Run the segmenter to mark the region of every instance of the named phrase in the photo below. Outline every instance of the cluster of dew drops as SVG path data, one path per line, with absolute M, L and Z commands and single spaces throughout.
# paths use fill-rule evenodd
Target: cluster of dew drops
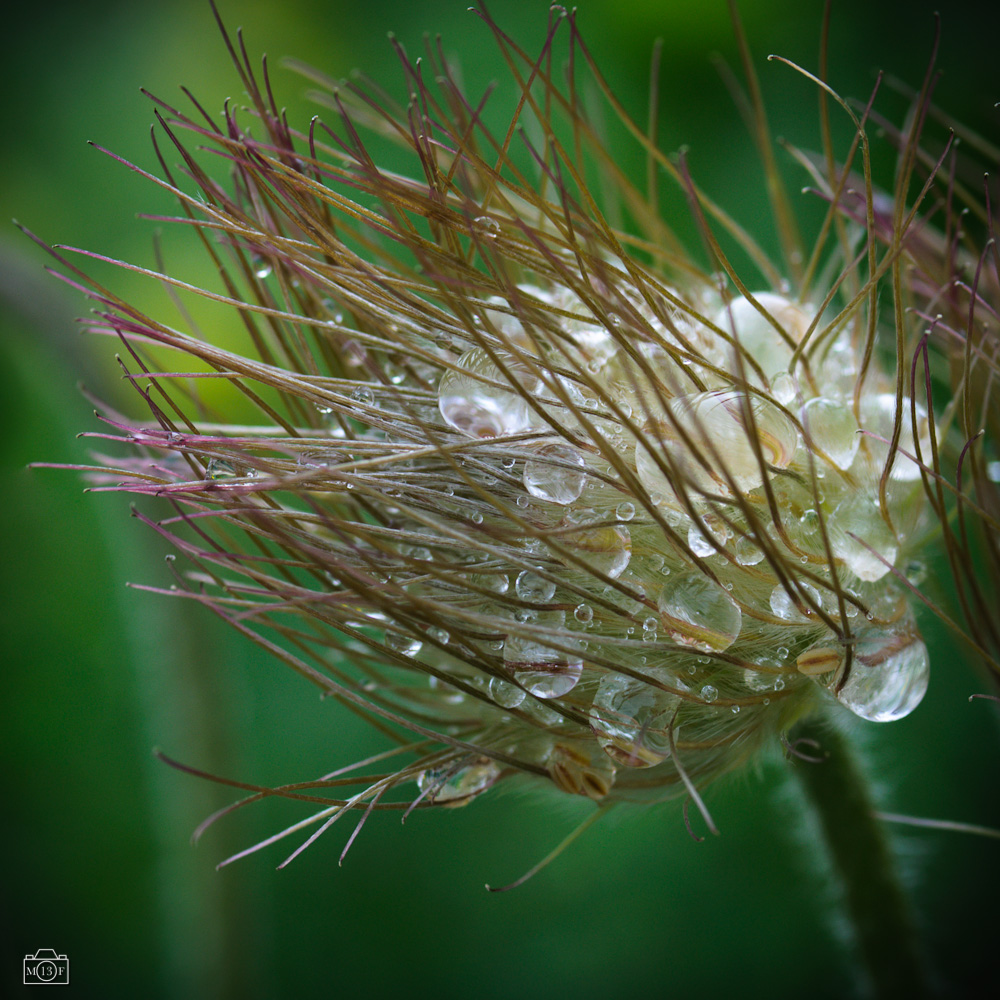
M 865 391 L 855 400 L 860 357 L 846 328 L 829 338 L 805 375 L 792 352 L 816 321 L 815 311 L 773 291 L 753 296 L 771 319 L 744 297 L 725 304 L 705 293 L 688 313 L 673 308 L 668 325 L 636 295 L 633 311 L 643 323 L 599 322 L 571 290 L 523 285 L 520 295 L 553 310 L 564 338 L 547 357 L 512 307 L 497 298 L 489 320 L 522 357 L 474 345 L 454 355 L 438 381 L 438 410 L 459 437 L 498 442 L 519 434 L 501 462 L 524 486 L 515 503 L 526 515 L 575 528 L 563 537 L 592 573 L 568 566 L 572 581 L 595 595 L 567 611 L 519 611 L 529 629 L 511 631 L 502 643 L 507 676 L 488 679 L 489 696 L 500 709 L 526 708 L 543 718 L 546 701 L 569 695 L 586 676 L 585 649 L 599 643 L 605 660 L 619 658 L 629 673 L 606 670 L 590 680 L 589 722 L 598 743 L 617 766 L 650 767 L 668 758 L 670 721 L 680 704 L 738 717 L 741 700 L 758 705 L 818 684 L 859 717 L 877 722 L 899 719 L 917 707 L 928 686 L 928 655 L 891 567 L 917 585 L 924 571 L 907 544 L 921 529 L 920 467 L 903 453 L 930 453 L 926 411 L 908 399 L 888 490 L 889 517 L 877 498 L 897 409 L 894 384 L 876 368 L 867 373 Z M 734 488 L 762 508 L 765 476 L 782 512 L 788 565 L 799 561 L 813 573 L 790 590 L 778 582 L 755 538 L 727 524 L 704 494 L 724 497 Z M 619 481 L 605 458 L 609 445 L 630 467 L 663 518 L 711 573 L 667 542 L 660 526 Z M 557 581 L 540 567 L 510 573 L 518 599 L 532 606 L 546 605 L 557 593 Z M 484 761 L 445 782 L 434 773 L 438 798 L 463 796 L 494 781 L 496 766 Z M 833 693 L 845 649 L 816 611 L 848 617 L 855 652 L 848 680 Z M 605 448 L 581 449 L 580 412 L 604 435 Z M 696 524 L 676 487 L 678 476 L 688 484 L 700 517 Z M 641 598 L 624 600 L 606 580 Z M 618 617 L 605 612 L 609 599 L 622 607 Z M 917 414 L 918 442 L 911 433 L 910 409 Z M 835 560 L 837 580 L 831 580 L 827 544 Z M 586 370 L 587 380 L 554 373 Z M 657 372 L 658 388 L 651 387 L 647 371 Z M 709 315 L 717 331 L 697 320 Z M 670 451 L 667 467 L 657 449 Z M 523 363 L 535 351 L 537 366 Z M 569 643 L 567 631 L 585 638 Z

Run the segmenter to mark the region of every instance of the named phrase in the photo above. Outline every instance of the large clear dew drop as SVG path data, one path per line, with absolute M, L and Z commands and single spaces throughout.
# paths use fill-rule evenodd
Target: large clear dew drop
M 427 792 L 430 799 L 435 802 L 453 802 L 457 805 L 463 805 L 472 798 L 489 788 L 499 778 L 500 768 L 493 760 L 484 760 L 464 767 L 450 774 L 450 768 L 432 769 L 422 772 L 416 780 L 421 792 Z
M 802 408 L 802 423 L 813 446 L 822 452 L 841 470 L 850 469 L 861 443 L 858 423 L 849 407 L 841 402 L 823 397 L 817 397 L 808 401 Z
M 547 603 L 553 597 L 556 587 L 554 582 L 531 570 L 524 570 L 517 576 L 515 583 L 515 592 L 520 599 L 533 603 Z
M 531 456 L 524 461 L 523 482 L 529 493 L 540 499 L 562 505 L 570 505 L 579 498 L 586 482 L 585 463 L 583 457 L 578 450 L 568 445 L 556 443 L 547 443 L 532 449 Z
M 663 626 L 673 641 L 680 645 L 709 652 L 720 652 L 728 648 L 738 636 L 742 626 L 742 612 L 727 591 L 713 580 L 696 571 L 690 571 L 671 578 L 660 593 L 658 605 Z
M 548 636 L 522 634 L 508 636 L 504 646 L 504 661 L 506 667 L 521 686 L 538 698 L 545 699 L 557 698 L 569 693 L 579 681 L 583 671 L 583 659 L 576 649 L 578 642 L 569 633 L 552 640 L 569 651 L 553 648 L 547 644 Z M 564 624 L 564 615 L 560 612 L 540 614 L 537 620 L 539 625 L 557 628 Z
M 816 620 L 816 613 L 811 604 L 805 598 L 806 594 L 817 607 L 822 608 L 823 604 L 821 593 L 815 587 L 807 583 L 799 582 L 798 587 L 802 593 L 796 593 L 794 599 L 789 593 L 784 586 L 780 584 L 774 587 L 769 598 L 769 604 L 772 612 L 776 617 L 788 622 L 798 624 Z
M 680 700 L 677 696 L 635 678 L 617 673 L 609 673 L 602 678 L 589 713 L 590 726 L 603 750 L 617 765 L 639 768 L 657 765 L 670 755 L 670 727 Z M 650 675 L 667 684 L 670 679 L 664 670 L 651 670 Z
M 904 717 L 914 710 L 923 698 L 929 684 L 929 657 L 927 647 L 910 625 L 894 629 L 876 630 L 862 635 L 855 647 L 853 661 L 848 679 L 836 696 L 840 702 L 861 718 L 877 722 L 894 721 Z
M 739 297 L 721 310 L 715 318 L 716 326 L 730 334 L 734 329 L 741 349 L 757 363 L 767 378 L 787 370 L 793 349 L 766 316 L 762 315 L 747 298 Z M 801 341 L 813 318 L 812 314 L 800 305 L 779 294 L 768 292 L 753 293 L 756 301 L 778 324 L 795 345 Z M 748 371 L 748 378 L 754 380 L 752 371 Z
M 898 542 L 883 517 L 877 502 L 863 493 L 849 493 L 828 519 L 827 528 L 833 553 L 843 564 L 861 580 L 868 582 L 877 581 L 888 573 L 898 554 Z
M 489 683 L 489 693 L 494 702 L 501 707 L 509 709 L 518 707 L 524 700 L 527 694 L 524 690 L 511 682 L 499 677 L 492 677 Z
M 899 443 L 890 475 L 891 479 L 900 482 L 913 482 L 921 478 L 921 469 L 917 462 L 903 454 L 904 450 L 916 458 L 917 450 L 913 433 L 913 411 L 916 416 L 920 458 L 924 465 L 931 466 L 931 440 L 928 414 L 922 405 L 903 396 Z M 861 425 L 872 434 L 865 435 L 865 443 L 876 469 L 879 473 L 888 459 L 889 445 L 870 435 L 874 434 L 888 442 L 892 440 L 896 410 L 896 396 L 892 393 L 862 395 L 860 406 Z
M 611 525 L 580 530 L 563 536 L 561 540 L 564 545 L 583 559 L 588 567 L 613 579 L 619 577 L 629 565 L 632 552 L 631 534 L 628 528 L 622 525 Z
M 731 492 L 730 481 L 741 491 L 751 490 L 763 483 L 765 465 L 784 468 L 791 462 L 798 444 L 798 435 L 794 424 L 778 407 L 764 399 L 735 389 L 724 389 L 678 397 L 669 403 L 671 419 L 657 422 L 659 442 L 652 436 L 637 444 L 635 455 L 638 476 L 649 491 L 669 498 L 677 490 L 649 452 L 649 447 L 669 449 L 680 476 L 698 491 L 726 494 Z
M 445 371 L 441 378 L 438 389 L 438 404 L 441 415 L 450 426 L 461 433 L 474 438 L 486 438 L 518 433 L 528 428 L 530 423 L 530 411 L 525 399 L 512 388 L 505 387 L 506 379 L 483 348 L 475 348 L 460 356 L 456 368 Z M 484 379 L 498 384 L 491 384 Z

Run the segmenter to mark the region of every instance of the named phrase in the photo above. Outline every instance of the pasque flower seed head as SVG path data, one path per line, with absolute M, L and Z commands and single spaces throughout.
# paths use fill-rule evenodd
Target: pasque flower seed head
M 919 559 L 933 513 L 925 501 L 928 471 L 943 435 L 909 369 L 920 334 L 904 310 L 914 294 L 893 284 L 925 191 L 907 192 L 917 134 L 904 137 L 902 209 L 877 213 L 862 120 L 852 146 L 811 170 L 829 212 L 812 248 L 801 247 L 768 145 L 763 109 L 756 108 L 784 261 L 777 264 L 693 183 L 683 158 L 665 157 L 621 111 L 592 62 L 572 16 L 555 8 L 542 53 L 529 56 L 484 15 L 515 79 L 500 130 L 484 124 L 505 99 L 498 93 L 485 105 L 463 93 L 450 66 L 432 50 L 421 66 L 400 55 L 411 97 L 403 107 L 361 84 L 334 85 L 313 73 L 325 114 L 297 131 L 274 104 L 270 83 L 233 51 L 250 107 L 227 106 L 224 121 L 159 104 L 160 130 L 184 164 L 162 171 L 222 285 L 201 293 L 236 310 L 248 335 L 244 352 L 145 315 L 94 284 L 98 331 L 119 336 L 150 420 L 103 417 L 136 457 L 104 470 L 106 487 L 169 499 L 175 512 L 152 524 L 190 563 L 177 585 L 387 735 L 390 762 L 350 770 L 358 789 L 313 816 L 319 830 L 350 810 L 464 805 L 499 782 L 520 778 L 607 803 L 688 795 L 742 762 L 818 707 L 838 704 L 865 720 L 892 721 L 913 712 L 928 687 L 928 653 L 915 621 L 905 569 Z M 560 44 L 637 140 L 649 161 L 652 186 L 644 191 L 620 169 L 555 56 Z M 655 208 L 661 183 L 676 184 L 687 195 L 707 252 L 688 250 Z M 208 380 L 182 374 L 190 369 L 226 380 L 241 399 L 236 423 L 199 396 Z M 381 167 L 377 152 L 386 137 L 409 154 L 409 174 Z M 225 185 L 202 166 L 192 147 L 210 147 L 230 165 Z M 725 247 L 738 247 L 753 260 L 753 276 L 736 272 Z M 599 174 L 618 205 L 597 198 L 591 184 Z

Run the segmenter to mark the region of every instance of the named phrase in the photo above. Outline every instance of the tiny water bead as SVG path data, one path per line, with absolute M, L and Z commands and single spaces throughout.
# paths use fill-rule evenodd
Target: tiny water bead
M 574 617 L 579 623 L 588 624 L 593 621 L 594 615 L 592 607 L 584 603 L 577 606 L 574 610 Z
M 677 644 L 709 652 L 720 652 L 728 648 L 736 639 L 742 627 L 742 612 L 727 591 L 712 579 L 696 571 L 689 571 L 671 578 L 659 594 L 658 605 L 662 623 L 667 633 Z
M 391 631 L 385 632 L 385 643 L 388 648 L 395 651 L 411 657 L 416 655 L 422 647 L 422 642 L 414 637 Z
M 369 406 L 373 404 L 375 399 L 374 394 L 371 389 L 362 386 L 355 389 L 351 395 L 351 400 L 364 406 Z
M 500 767 L 493 761 L 483 757 L 479 762 L 454 770 L 454 766 L 426 770 L 418 776 L 417 783 L 421 793 L 426 792 L 429 800 L 440 803 L 452 803 L 456 806 L 463 805 L 492 785 L 500 775 Z
M 477 229 L 483 236 L 489 239 L 494 239 L 501 233 L 501 224 L 495 219 L 484 215 L 476 217 L 474 221 Z
M 670 728 L 680 702 L 679 697 L 641 680 L 619 673 L 609 673 L 602 677 L 589 712 L 589 723 L 602 749 L 618 765 L 636 768 L 648 767 L 660 763 L 670 755 Z M 670 685 L 672 679 L 666 671 L 655 668 L 647 672 L 651 678 Z
M 923 699 L 929 683 L 929 657 L 927 649 L 911 621 L 901 626 L 884 630 L 876 629 L 863 633 L 855 647 L 854 659 L 846 682 L 836 696 L 840 702 L 861 718 L 877 722 L 895 721 L 911 713 Z
M 232 463 L 222 459 L 213 458 L 208 461 L 206 468 L 206 478 L 213 480 L 225 480 L 238 477 L 239 473 Z
M 526 489 L 537 498 L 561 505 L 570 505 L 579 498 L 583 490 L 586 479 L 584 458 L 577 449 L 565 444 L 545 443 L 532 449 L 531 457 L 524 461 L 523 482 Z
M 701 688 L 700 695 L 701 698 L 705 703 L 710 704 L 714 703 L 718 698 L 719 694 L 718 690 L 715 686 L 706 684 Z
M 616 507 L 615 512 L 618 520 L 626 522 L 631 520 L 635 516 L 636 510 L 635 505 L 628 501 L 624 501 Z

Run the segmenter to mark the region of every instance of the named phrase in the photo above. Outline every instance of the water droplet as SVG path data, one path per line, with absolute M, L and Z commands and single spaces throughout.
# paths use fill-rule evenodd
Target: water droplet
M 659 625 L 659 619 L 653 616 L 646 617 L 642 624 L 643 630 L 647 632 L 655 632 Z
M 332 407 L 316 403 L 315 407 L 318 412 L 323 415 L 328 415 L 333 412 Z
M 532 449 L 532 456 L 524 462 L 523 481 L 526 489 L 536 498 L 563 505 L 569 505 L 580 497 L 586 480 L 585 465 L 583 457 L 577 449 L 567 445 L 555 443 L 545 443 Z
M 262 258 L 255 258 L 254 263 L 254 271 L 255 275 L 258 279 L 263 280 L 270 276 L 272 272 L 272 267 L 270 263 Z
M 446 370 L 441 378 L 438 389 L 438 406 L 442 416 L 449 425 L 461 433 L 474 438 L 485 438 L 517 433 L 528 428 L 530 423 L 529 409 L 524 399 L 517 394 L 506 378 L 483 349 L 474 348 L 461 356 L 456 363 L 456 368 Z M 505 358 L 505 365 L 517 367 L 514 360 Z
M 588 624 L 593 620 L 594 615 L 592 607 L 584 603 L 580 603 L 574 610 L 574 618 L 581 623 Z
M 783 585 L 779 584 L 772 590 L 769 601 L 772 612 L 777 618 L 793 623 L 803 623 L 815 619 L 816 615 L 812 608 L 803 597 L 797 593 L 795 599 L 790 596 Z M 822 607 L 822 598 L 818 590 L 811 584 L 799 581 L 797 585 L 817 606 Z
M 780 372 L 771 379 L 771 394 L 775 401 L 787 407 L 795 399 L 797 392 L 795 381 L 789 373 L 785 372 Z
M 626 522 L 632 520 L 636 511 L 635 505 L 627 501 L 622 501 L 616 508 L 615 512 L 618 520 Z
M 725 650 L 736 640 L 742 626 L 742 613 L 730 595 L 711 579 L 695 571 L 689 571 L 672 578 L 661 591 L 658 604 L 663 624 L 670 637 L 680 645 L 711 652 Z
M 524 495 L 517 496 L 516 502 L 517 506 L 523 509 L 528 507 L 530 504 L 528 497 Z
M 583 660 L 574 649 L 572 636 L 568 633 L 555 640 L 569 651 L 558 650 L 546 645 L 548 638 L 520 635 L 509 635 L 505 643 L 504 652 L 505 664 L 519 684 L 536 697 L 544 699 L 558 698 L 568 693 L 576 686 L 582 674 Z
M 555 583 L 530 570 L 524 570 L 516 577 L 515 588 L 516 594 L 520 599 L 534 603 L 545 603 L 550 601 L 555 592 L 556 587 Z
M 495 239 L 501 231 L 500 223 L 496 220 L 488 216 L 477 216 L 474 221 L 483 236 L 490 239 Z
M 874 629 L 862 634 L 855 647 L 855 654 L 848 679 L 837 695 L 838 700 L 861 718 L 877 722 L 894 721 L 907 715 L 917 707 L 926 692 L 929 681 L 929 658 L 927 649 L 911 621 L 904 626 L 886 630 Z
M 472 513 L 470 520 L 475 524 L 481 524 L 483 521 L 483 515 L 478 510 Z
M 543 701 L 536 700 L 535 698 L 526 699 L 521 707 L 524 711 L 535 719 L 544 726 L 555 727 L 564 721 L 561 715 Z
M 416 780 L 421 792 L 428 791 L 427 799 L 434 802 L 452 802 L 455 806 L 462 805 L 490 787 L 500 775 L 500 768 L 496 763 L 483 757 L 480 762 L 461 768 L 451 774 L 453 765 L 423 771 Z
M 718 689 L 712 685 L 705 685 L 701 688 L 700 695 L 701 699 L 708 704 L 714 703 L 717 699 L 719 695 Z
M 737 536 L 730 547 L 734 557 L 739 564 L 745 566 L 751 566 L 759 564 L 764 558 L 764 552 L 751 537 L 744 536 Z
M 368 407 L 374 403 L 374 393 L 368 388 L 363 386 L 359 386 L 351 393 L 351 399 L 355 402 Z
M 917 463 L 904 455 L 903 450 L 916 457 L 917 450 L 913 437 L 911 405 L 915 408 L 919 444 L 920 460 L 926 465 L 931 465 L 931 440 L 928 415 L 925 408 L 919 403 L 911 404 L 910 398 L 904 397 L 902 403 L 901 427 L 899 441 L 890 478 L 897 481 L 912 482 L 921 479 L 921 468 Z M 897 399 L 893 393 L 863 394 L 860 403 L 861 426 L 889 442 L 892 438 Z M 889 445 L 866 435 L 865 442 L 876 472 L 880 472 L 888 458 Z
M 898 553 L 897 541 L 882 516 L 877 502 L 862 491 L 849 493 L 837 507 L 828 520 L 827 527 L 833 554 L 861 580 L 871 582 L 879 580 L 888 572 Z
M 688 546 L 695 555 L 701 558 L 706 558 L 715 554 L 716 550 L 713 544 L 697 526 L 693 524 L 689 527 L 688 534 Z
M 511 682 L 498 677 L 494 677 L 490 680 L 488 689 L 491 697 L 495 703 L 504 708 L 515 708 L 523 702 L 527 693 L 521 688 Z
M 489 573 L 475 578 L 485 589 L 498 594 L 505 594 L 509 588 L 509 578 L 506 574 L 500 573 Z
M 792 352 L 792 345 L 801 342 L 813 319 L 813 314 L 801 305 L 781 295 L 766 291 L 753 293 L 754 299 L 789 337 L 787 341 L 767 317 L 761 314 L 750 300 L 741 296 L 719 311 L 715 322 L 720 329 L 729 332 L 735 329 L 740 348 L 755 360 L 768 379 L 776 373 L 786 371 Z
M 407 656 L 415 656 L 420 650 L 423 644 L 420 640 L 410 636 L 388 630 L 385 634 L 385 643 L 388 648 Z
M 779 468 L 788 467 L 798 444 L 798 433 L 790 418 L 769 400 L 735 389 L 721 389 L 674 398 L 669 405 L 672 419 L 657 421 L 658 437 L 672 457 L 680 475 L 697 491 L 730 495 L 730 479 L 741 492 L 751 490 L 763 482 L 764 473 L 754 447 L 753 436 L 764 463 Z M 670 481 L 646 451 L 656 440 L 656 436 L 648 436 L 637 444 L 635 455 L 638 476 L 647 489 L 667 498 L 684 488 Z M 753 432 L 747 415 L 753 416 Z M 683 430 L 687 443 L 678 431 Z
M 503 468 L 508 470 L 513 468 L 516 463 L 516 459 L 512 457 L 506 457 L 501 460 L 501 465 Z
M 236 478 L 239 474 L 233 465 L 229 462 L 225 460 L 212 458 L 207 464 L 206 469 L 206 478 L 213 480 L 223 480 Z
M 433 626 L 427 629 L 427 633 L 428 637 L 441 644 L 448 644 L 450 637 L 450 633 L 446 630 L 439 627 Z
M 906 565 L 904 571 L 907 580 L 914 586 L 918 586 L 924 582 L 927 576 L 927 568 L 925 564 L 918 560 L 911 560 Z
M 680 699 L 676 696 L 635 678 L 616 673 L 609 673 L 602 678 L 589 713 L 590 726 L 603 750 L 618 765 L 638 768 L 657 765 L 670 755 L 669 730 Z M 662 669 L 649 670 L 649 676 L 670 684 L 673 679 Z
M 587 565 L 611 578 L 618 578 L 629 565 L 632 550 L 630 530 L 621 524 L 576 531 L 565 536 L 566 546 L 574 549 L 586 561 Z
M 849 407 L 838 401 L 822 397 L 818 397 L 809 400 L 801 409 L 801 420 L 809 442 L 828 457 L 841 470 L 849 469 L 858 451 L 861 441 L 858 423 Z

